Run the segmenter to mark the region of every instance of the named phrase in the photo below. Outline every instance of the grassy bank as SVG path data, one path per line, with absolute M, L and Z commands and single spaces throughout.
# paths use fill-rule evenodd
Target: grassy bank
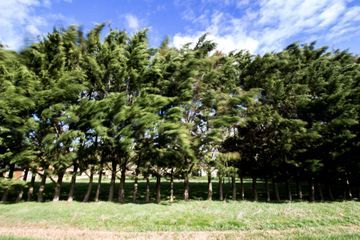
M 188 202 L 179 202 L 172 204 L 126 204 L 122 205 L 115 203 L 100 202 L 96 203 L 62 202 L 55 203 L 51 202 L 41 203 L 0 204 L 0 226 L 35 226 L 41 228 L 68 228 L 122 232 L 167 231 L 237 231 L 263 234 L 271 231 L 275 234 L 283 232 L 297 236 L 320 237 L 324 236 L 333 237 L 360 237 L 360 203 L 352 201 L 345 202 L 315 203 L 300 202 L 294 203 L 269 203 L 243 202 L 192 201 Z

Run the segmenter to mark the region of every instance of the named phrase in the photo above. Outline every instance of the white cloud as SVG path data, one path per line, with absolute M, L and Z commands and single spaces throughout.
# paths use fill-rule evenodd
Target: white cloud
M 45 20 L 43 18 L 32 15 L 32 9 L 39 6 L 43 4 L 47 4 L 47 1 L 33 0 L 12 0 L 10 1 L 0 1 L 0 7 L 1 11 L 0 20 L 0 41 L 10 49 L 19 49 L 24 43 L 24 38 L 30 35 L 36 35 L 40 33 L 39 27 L 43 26 L 45 24 Z
M 345 38 L 349 38 L 360 33 L 360 6 L 356 6 L 347 11 L 346 12 L 340 20 L 333 26 L 330 28 L 329 33 L 326 37 L 330 40 L 335 40 L 335 42 L 340 35 L 341 39 Z
M 51 0 L 0 0 L 0 7 L 1 11 L 0 18 L 0 42 L 10 49 L 18 50 L 25 45 L 27 41 L 31 40 L 43 34 L 44 27 L 51 26 L 58 21 L 69 23 L 70 19 L 72 21 L 74 20 L 70 18 L 65 20 L 62 15 L 47 14 L 43 16 L 37 16 L 34 10 L 41 8 L 51 8 Z M 68 1 L 70 0 L 63 0 Z
M 258 47 L 259 42 L 255 39 L 249 36 L 239 27 L 235 29 L 231 27 L 236 24 L 236 20 L 233 24 L 226 27 L 222 22 L 224 18 L 223 14 L 219 13 L 215 13 L 212 17 L 210 25 L 203 31 L 198 31 L 192 35 L 188 35 L 176 34 L 173 38 L 173 45 L 178 48 L 182 47 L 185 44 L 190 42 L 194 44 L 199 38 L 202 34 L 208 33 L 207 38 L 208 39 L 217 43 L 217 49 L 225 53 L 235 50 L 247 49 L 253 53 Z
M 139 20 L 135 15 L 131 14 L 127 14 L 126 16 L 125 14 L 125 19 L 127 23 L 127 26 L 133 31 L 135 31 L 139 29 L 140 28 L 140 24 Z
M 360 6 L 349 6 L 349 0 L 262 0 L 249 6 L 249 1 L 233 1 L 227 0 L 222 4 L 231 4 L 235 7 L 246 7 L 241 17 L 235 17 L 231 15 L 219 12 L 216 12 L 211 15 L 204 16 L 193 16 L 191 20 L 194 25 L 198 24 L 198 19 L 201 17 L 202 23 L 208 23 L 201 31 L 194 31 L 187 34 L 179 33 L 175 34 L 173 41 L 174 46 L 179 47 L 189 41 L 195 41 L 205 32 L 209 32 L 209 39 L 213 40 L 218 43 L 218 49 L 226 52 L 236 49 L 246 49 L 254 53 L 262 53 L 266 51 L 280 50 L 291 39 L 299 37 L 312 37 L 317 36 L 318 39 L 339 39 L 346 35 L 359 34 L 360 30 Z M 213 0 L 202 0 L 208 2 Z

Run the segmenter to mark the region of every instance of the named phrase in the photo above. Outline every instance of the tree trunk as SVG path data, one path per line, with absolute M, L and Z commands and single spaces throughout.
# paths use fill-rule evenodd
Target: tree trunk
M 232 189 L 232 200 L 235 201 L 236 201 L 237 194 L 236 187 L 236 179 L 234 175 L 231 177 Z
M 14 172 L 15 168 L 15 164 L 10 164 L 9 172 L 8 177 L 8 179 L 12 179 L 13 177 Z
M 4 162 L 0 162 L 0 179 L 3 178 L 4 178 L 4 173 L 3 169 L 5 169 L 5 163 Z
M 244 188 L 243 177 L 241 173 L 240 174 L 240 186 L 241 200 L 245 200 L 245 193 Z
M 44 171 L 43 175 L 41 177 L 41 181 L 38 192 L 38 202 L 43 202 L 44 198 L 43 200 L 43 196 L 45 188 L 46 181 L 47 175 L 46 171 Z
M 314 202 L 315 200 L 315 188 L 313 179 L 310 179 L 309 182 L 309 196 L 310 194 L 309 198 L 310 202 Z
M 275 178 L 272 178 L 273 192 L 274 190 L 275 196 L 276 201 L 280 201 L 281 200 L 280 197 L 278 185 L 276 181 L 275 182 Z
M 160 203 L 161 199 L 161 177 L 162 176 L 158 175 L 156 177 L 156 202 L 159 203 Z
M 63 171 L 58 174 L 58 177 L 55 187 L 53 201 L 55 202 L 60 200 L 61 188 L 62 183 L 64 174 L 65 172 Z
M 120 203 L 124 203 L 125 199 L 125 184 L 126 174 L 125 176 L 126 172 L 126 164 L 122 167 L 121 171 L 120 184 L 119 188 L 118 199 Z
M 265 180 L 265 184 L 266 194 L 266 201 L 269 202 L 270 202 L 271 198 L 269 187 L 268 179 L 266 176 Z
M 348 176 L 348 174 L 346 174 L 345 179 L 345 184 L 346 194 L 345 199 L 352 199 L 352 194 L 350 182 Z
M 9 191 L 10 189 L 8 188 L 6 189 L 5 190 L 1 199 L 1 202 L 7 202 Z M 13 177 L 14 170 L 15 166 L 16 165 L 12 164 L 10 166 L 8 177 L 8 179 L 12 179 Z
M 16 200 L 17 203 L 21 201 L 23 197 L 24 190 L 24 186 L 23 188 L 22 186 Z M 24 181 L 26 182 L 29 170 L 28 166 L 25 170 L 23 178 L 23 182 Z
M 299 200 L 302 200 L 303 199 L 303 195 L 301 183 L 298 177 L 296 180 L 296 183 L 297 193 Z
M 209 170 L 207 175 L 208 181 L 208 198 L 206 199 L 211 200 L 212 200 L 213 191 L 212 180 L 211 171 Z
M 319 182 L 317 185 L 319 192 L 321 202 L 325 201 L 324 200 L 324 198 L 321 184 Z
M 98 176 L 99 174 L 98 178 L 98 182 L 96 192 L 95 198 L 95 202 L 98 202 L 99 200 L 101 188 L 102 176 L 103 169 L 103 165 L 101 162 L 99 171 Z
M 252 186 L 254 201 L 258 201 L 258 196 L 256 184 L 256 180 L 257 180 L 256 176 L 253 176 L 252 181 Z
M 68 199 L 66 200 L 70 202 L 73 201 L 74 195 L 75 186 L 76 182 L 77 173 L 78 169 L 78 165 L 77 161 L 74 161 L 73 166 L 73 171 L 70 184 L 70 189 L 68 195 Z
M 7 187 L 4 191 L 3 195 L 0 202 L 7 202 L 9 190 Z
M 134 185 L 133 196 L 133 201 L 135 204 L 137 200 L 138 190 L 138 176 L 139 172 L 138 167 L 135 171 Z
M 9 190 L 7 187 L 4 191 L 3 195 L 0 202 L 3 202 L 1 203 L 6 202 L 7 202 Z
M 146 178 L 146 202 L 149 203 L 150 201 L 150 181 L 148 175 Z
M 224 197 L 223 199 L 223 178 L 220 174 L 219 179 L 219 200 L 222 201 L 223 201 Z
M 117 163 L 114 158 L 112 161 L 112 163 L 111 178 L 109 190 L 108 201 L 113 201 L 115 185 L 116 177 L 116 173 Z
M 25 170 L 23 177 L 23 181 L 25 181 L 26 183 L 28 176 L 29 170 L 28 166 Z
M 334 199 L 334 198 L 331 186 L 330 184 L 327 184 L 327 189 L 329 198 L 332 202 Z
M 94 170 L 94 166 L 92 166 L 90 170 L 90 173 L 88 186 L 87 191 L 84 197 L 83 202 L 88 202 L 90 198 L 92 190 L 93 180 Z
M 36 172 L 32 172 L 31 182 L 30 183 L 28 192 L 27 197 L 27 201 L 31 201 L 32 199 L 33 194 L 34 190 L 34 185 L 36 177 Z
M 189 177 L 187 172 L 184 178 L 184 200 L 187 201 L 189 200 Z
M 174 188 L 173 173 L 173 168 L 171 169 L 170 184 L 170 202 L 173 202 L 174 200 Z
M 291 203 L 292 200 L 292 197 L 291 184 L 287 178 L 286 183 L 288 198 L 288 199 Z

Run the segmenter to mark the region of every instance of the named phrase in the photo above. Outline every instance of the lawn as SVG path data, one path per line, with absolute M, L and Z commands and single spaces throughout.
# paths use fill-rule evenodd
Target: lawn
M 103 238 L 139 238 L 147 234 L 156 238 L 170 234 L 172 238 L 198 238 L 198 235 L 223 239 L 234 239 L 239 237 L 250 238 L 282 238 L 317 239 L 360 239 L 360 202 L 353 201 L 341 202 L 319 203 L 296 202 L 292 203 L 264 203 L 244 201 L 233 202 L 205 201 L 197 201 L 193 200 L 188 202 L 179 201 L 172 204 L 165 202 L 161 204 L 123 204 L 103 202 L 94 203 L 66 202 L 54 202 L 39 203 L 31 202 L 15 204 L 0 204 L 0 235 L 8 235 L 4 239 L 19 239 L 10 236 L 25 237 L 34 237 L 39 239 L 66 238 L 61 232 L 72 232 L 84 237 L 88 234 Z M 71 234 L 70 238 L 77 238 Z M 50 234 L 55 232 L 54 237 Z

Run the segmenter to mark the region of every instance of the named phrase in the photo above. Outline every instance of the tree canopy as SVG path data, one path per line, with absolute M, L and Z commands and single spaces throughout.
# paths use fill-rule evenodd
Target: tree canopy
M 130 35 L 123 31 L 111 29 L 102 37 L 106 27 L 102 24 L 97 26 L 86 35 L 76 25 L 65 29 L 56 29 L 38 42 L 17 53 L 0 48 L 0 176 L 4 201 L 11 184 L 6 183 L 5 178 L 11 179 L 15 168 L 20 168 L 42 178 L 37 200 L 42 201 L 43 188 L 48 177 L 55 183 L 53 200 L 59 200 L 63 177 L 68 169 L 72 169 L 71 190 L 68 197 L 72 200 L 77 173 L 89 174 L 89 190 L 83 201 L 89 201 L 94 174 L 99 174 L 98 191 L 100 191 L 101 176 L 105 170 L 111 171 L 111 181 L 108 201 L 114 200 L 116 179 L 120 178 L 118 201 L 124 202 L 126 174 L 135 178 L 133 196 L 135 203 L 139 195 L 137 182 L 140 175 L 148 180 L 152 176 L 157 179 L 157 201 L 160 201 L 160 182 L 162 178 L 184 180 L 184 200 L 190 199 L 189 176 L 200 170 L 207 172 L 209 178 L 208 199 L 212 198 L 211 175 L 217 173 L 221 187 L 224 177 L 231 177 L 234 186 L 233 199 L 236 199 L 236 177 L 241 178 L 241 189 L 244 177 L 250 177 L 253 182 L 253 198 L 257 200 L 257 179 L 265 182 L 268 202 L 270 198 L 268 180 L 272 181 L 276 193 L 278 183 L 286 183 L 289 200 L 293 199 L 290 184 L 297 183 L 297 197 L 302 198 L 301 183 L 308 182 L 310 188 L 309 199 L 314 201 L 316 188 L 323 199 L 322 188 L 326 187 L 332 200 L 332 186 L 341 185 L 344 190 L 343 198 L 352 198 L 352 191 L 360 187 L 359 135 L 360 127 L 360 57 L 343 50 L 329 51 L 327 47 L 317 47 L 315 43 L 305 44 L 293 43 L 281 51 L 254 56 L 245 50 L 226 54 L 216 50 L 216 44 L 203 36 L 194 45 L 188 44 L 179 49 L 172 47 L 167 39 L 157 48 L 149 48 L 146 30 Z

